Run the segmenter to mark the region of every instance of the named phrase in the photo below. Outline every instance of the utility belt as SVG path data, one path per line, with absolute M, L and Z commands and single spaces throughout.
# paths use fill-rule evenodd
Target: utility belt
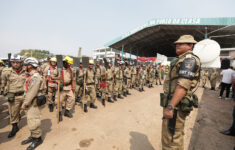
M 95 85 L 94 81 L 93 83 L 89 83 L 85 84 L 89 86 L 90 85 Z
M 71 82 L 66 84 L 63 86 L 68 86 L 72 84 Z
M 118 80 L 123 80 L 120 78 L 115 78 Z
M 114 79 L 112 78 L 108 79 L 105 80 L 107 81 L 112 81 Z
M 58 82 L 54 81 L 49 80 L 48 83 L 54 84 L 58 84 L 56 83 Z
M 20 96 L 24 95 L 24 92 L 17 92 L 19 93 L 14 93 L 15 96 Z
M 8 102 L 11 102 L 9 103 L 14 102 L 16 96 L 23 96 L 24 94 L 24 92 L 20 92 L 16 93 L 8 92 L 7 94 Z

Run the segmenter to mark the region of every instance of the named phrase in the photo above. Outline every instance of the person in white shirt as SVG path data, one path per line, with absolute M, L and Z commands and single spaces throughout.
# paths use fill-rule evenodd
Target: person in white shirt
M 226 89 L 226 98 L 224 99 L 229 100 L 230 89 L 232 84 L 232 77 L 234 73 L 235 75 L 235 71 L 230 68 L 226 69 L 221 72 L 222 78 L 221 89 L 219 98 L 222 98 L 224 90 Z

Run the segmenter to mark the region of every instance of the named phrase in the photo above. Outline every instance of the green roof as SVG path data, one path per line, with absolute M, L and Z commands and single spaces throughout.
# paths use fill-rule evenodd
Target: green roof
M 224 26 L 235 25 L 235 17 L 227 18 L 229 17 L 225 17 L 221 18 L 167 18 L 153 19 L 138 27 L 126 33 L 105 44 L 105 47 L 108 47 L 138 32 L 144 29 L 155 26 L 162 25 L 186 25 L 194 26 L 192 25 L 201 26 L 206 26 L 204 25 L 213 26 Z

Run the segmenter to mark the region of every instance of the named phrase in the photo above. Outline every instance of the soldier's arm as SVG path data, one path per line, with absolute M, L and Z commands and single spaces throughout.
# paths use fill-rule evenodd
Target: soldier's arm
M 34 76 L 30 79 L 30 80 L 28 84 L 28 90 L 25 96 L 25 99 L 23 104 L 22 107 L 23 108 L 25 109 L 26 108 L 31 104 L 34 98 L 36 98 L 37 95 L 40 88 L 41 82 L 41 81 L 38 77 Z

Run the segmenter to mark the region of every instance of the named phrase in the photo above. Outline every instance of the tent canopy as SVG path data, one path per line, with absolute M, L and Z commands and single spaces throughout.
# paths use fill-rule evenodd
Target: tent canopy
M 174 41 L 175 41 L 182 35 L 186 34 L 190 34 L 194 36 L 195 40 L 199 41 L 205 38 L 211 38 L 215 40 L 220 44 L 221 48 L 226 48 L 235 47 L 235 17 L 233 18 L 190 18 L 168 19 L 154 19 L 149 21 L 143 25 L 115 39 L 107 43 L 105 46 L 113 48 L 119 50 L 124 50 L 124 51 L 138 56 L 155 57 L 157 53 L 159 53 L 167 56 L 172 57 L 176 56 L 175 49 Z

